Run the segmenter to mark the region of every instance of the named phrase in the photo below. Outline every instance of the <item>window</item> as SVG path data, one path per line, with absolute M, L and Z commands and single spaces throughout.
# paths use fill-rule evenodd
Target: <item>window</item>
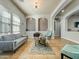
M 0 35 L 2 35 L 14 33 L 19 33 L 20 31 L 20 19 L 16 14 L 12 13 L 11 13 L 5 8 L 1 5 L 0 6 Z
M 13 14 L 13 20 L 12 25 L 13 29 L 13 33 L 19 33 L 20 31 L 20 18 L 15 14 Z
M 4 8 L 0 5 L 0 34 L 4 34 L 8 33 L 6 34 L 10 33 L 11 29 L 11 16 L 9 12 Z

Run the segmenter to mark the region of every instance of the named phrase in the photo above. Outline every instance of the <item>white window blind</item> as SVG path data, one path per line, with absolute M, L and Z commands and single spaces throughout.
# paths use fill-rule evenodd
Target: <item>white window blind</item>
M 13 33 L 19 33 L 20 31 L 20 19 L 17 15 L 13 14 Z
M 20 16 L 19 18 L 16 14 L 9 12 L 10 11 L 1 5 L 0 6 L 0 35 L 3 35 L 11 33 L 19 33 L 20 31 Z
M 11 20 L 11 16 L 9 12 L 4 8 L 1 6 L 0 7 L 0 34 L 3 33 L 1 34 L 10 33 L 11 27 L 10 28 L 11 24 L 10 22 Z

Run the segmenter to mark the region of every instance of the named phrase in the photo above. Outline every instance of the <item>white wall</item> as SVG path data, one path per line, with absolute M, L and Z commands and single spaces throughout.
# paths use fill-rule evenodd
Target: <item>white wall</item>
M 74 11 L 76 9 L 79 8 L 79 2 L 78 4 L 79 0 L 73 0 L 73 1 L 69 6 L 65 8 L 65 12 L 62 14 L 61 21 L 61 28 L 62 26 L 61 31 L 61 37 L 65 39 L 67 39 L 71 41 L 73 41 L 77 43 L 79 43 L 79 32 L 74 32 L 72 31 L 68 32 L 67 29 L 67 21 L 68 19 L 66 17 L 69 13 Z M 78 17 L 74 18 L 77 19 L 77 18 Z M 78 8 L 76 8 L 76 7 L 77 7 Z
M 0 0 L 0 4 L 2 5 L 12 13 L 14 13 L 18 15 L 21 19 L 21 25 L 20 30 L 21 28 L 21 34 L 25 35 L 25 28 L 26 30 L 25 21 L 25 17 L 24 16 L 14 4 L 13 6 L 13 2 L 12 4 L 11 0 Z

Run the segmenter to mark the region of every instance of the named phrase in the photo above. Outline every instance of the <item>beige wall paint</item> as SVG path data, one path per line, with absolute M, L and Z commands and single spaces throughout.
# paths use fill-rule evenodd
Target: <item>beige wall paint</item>
M 21 28 L 20 26 L 21 32 L 24 36 L 25 34 L 25 30 L 26 28 L 25 23 L 26 25 L 25 21 L 25 17 L 24 16 L 14 4 L 13 6 L 13 2 L 12 4 L 11 0 L 0 0 L 0 4 L 2 5 L 12 13 L 14 13 L 18 15 L 21 19 Z

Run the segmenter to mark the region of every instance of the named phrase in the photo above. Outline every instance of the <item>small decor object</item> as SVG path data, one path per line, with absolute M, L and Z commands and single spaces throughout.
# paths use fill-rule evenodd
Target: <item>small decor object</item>
M 79 28 L 79 22 L 75 22 L 75 27 L 78 28 Z

